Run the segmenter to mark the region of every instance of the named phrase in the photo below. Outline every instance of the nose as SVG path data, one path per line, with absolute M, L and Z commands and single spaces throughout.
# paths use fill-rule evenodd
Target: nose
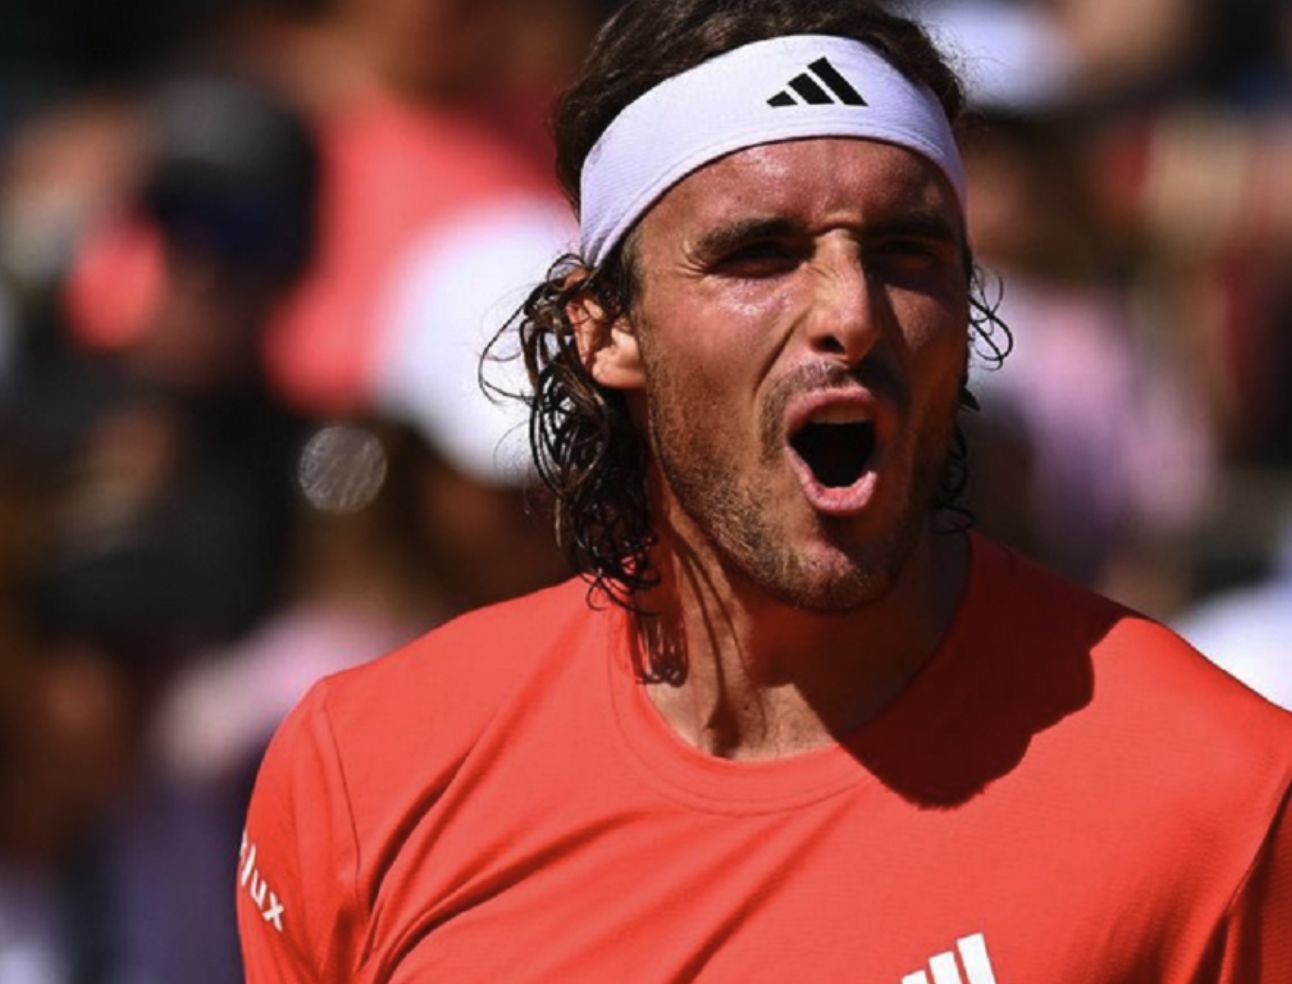
M 815 275 L 812 288 L 811 310 L 806 322 L 807 340 L 815 352 L 836 357 L 850 366 L 857 364 L 869 353 L 880 337 L 883 312 L 876 286 L 870 283 L 858 245 L 850 240 L 828 242 L 820 248 L 812 264 Z

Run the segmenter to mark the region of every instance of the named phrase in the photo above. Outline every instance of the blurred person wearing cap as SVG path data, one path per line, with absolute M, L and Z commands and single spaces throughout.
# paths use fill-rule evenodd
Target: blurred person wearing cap
M 524 438 L 524 408 L 486 398 L 475 381 L 479 354 L 497 324 L 525 298 L 515 287 L 538 281 L 553 255 L 569 246 L 576 229 L 550 177 L 550 139 L 530 137 L 586 28 L 583 0 L 555 0 L 542 6 L 542 17 L 517 0 L 340 0 L 295 34 L 295 44 L 267 46 L 258 57 L 307 108 L 319 141 L 322 161 L 317 251 L 302 281 L 268 326 L 263 352 L 276 391 L 302 412 L 331 417 L 359 416 L 417 427 L 442 465 L 426 477 L 426 498 L 435 502 L 436 540 L 465 558 L 444 602 L 454 611 L 553 582 L 566 571 L 548 536 L 526 521 L 524 498 L 534 476 Z
M 282 587 L 283 557 L 291 540 L 292 468 L 303 434 L 302 421 L 272 392 L 259 361 L 259 347 L 267 324 L 306 267 L 313 247 L 318 170 L 315 142 L 299 116 L 266 91 L 238 78 L 211 75 L 178 75 L 161 82 L 141 103 L 143 143 L 139 180 L 129 196 L 85 234 L 62 295 L 69 334 L 79 345 L 60 372 L 85 381 L 81 430 L 64 501 L 61 547 L 49 562 L 47 605 L 65 630 L 75 624 L 147 663 L 141 648 L 155 648 L 163 662 L 197 645 L 235 637 L 277 603 Z
M 270 327 L 265 348 L 267 366 L 278 390 L 299 409 L 327 414 L 375 410 L 383 416 L 413 422 L 467 474 L 510 485 L 525 473 L 524 462 L 494 465 L 492 444 L 521 417 L 485 400 L 463 369 L 475 360 L 497 318 L 495 305 L 520 303 L 507 294 L 516 284 L 537 280 L 550 256 L 567 245 L 575 232 L 549 176 L 550 148 L 515 139 L 517 112 L 499 110 L 523 90 L 527 107 L 546 107 L 561 56 L 578 34 L 577 3 L 561 0 L 536 24 L 517 0 L 371 0 L 344 0 L 331 6 L 309 35 L 286 52 L 306 55 L 282 82 L 308 108 L 320 145 L 322 164 L 317 254 L 298 289 Z M 472 444 L 472 432 L 483 430 L 491 441 L 485 453 Z M 552 35 L 550 55 L 525 54 Z
M 968 529 L 957 504 L 966 466 L 956 418 L 977 403 L 968 390 L 970 351 L 1003 358 L 1007 334 L 980 293 L 964 228 L 967 191 L 953 129 L 963 103 L 959 82 L 919 27 L 870 3 L 817 0 L 639 0 L 608 22 L 556 117 L 560 177 L 580 216 L 580 244 L 531 295 L 512 328 L 532 380 L 530 435 L 537 466 L 556 500 L 557 532 L 583 577 L 455 620 L 383 660 L 320 681 L 281 727 L 262 764 L 240 849 L 236 895 L 247 976 L 254 981 L 853 980 L 884 982 L 1276 982 L 1292 977 L 1292 719 L 1221 673 L 1163 626 L 1066 582 Z

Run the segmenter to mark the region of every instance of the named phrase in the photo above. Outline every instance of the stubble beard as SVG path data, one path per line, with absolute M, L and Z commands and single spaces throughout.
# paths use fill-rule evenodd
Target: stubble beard
M 930 410 L 915 438 L 900 512 L 894 522 L 861 543 L 849 535 L 850 519 L 817 516 L 818 534 L 833 547 L 822 557 L 796 548 L 751 473 L 743 474 L 719 428 L 698 423 L 713 418 L 712 410 L 679 392 L 663 365 L 655 365 L 647 389 L 648 430 L 652 455 L 677 504 L 731 572 L 748 580 L 772 598 L 793 607 L 825 614 L 843 614 L 878 602 L 892 590 L 931 523 L 933 499 L 946 474 L 958 406 L 958 394 Z M 764 425 L 761 455 L 766 462 L 786 453 L 779 441 L 771 442 L 777 428 Z

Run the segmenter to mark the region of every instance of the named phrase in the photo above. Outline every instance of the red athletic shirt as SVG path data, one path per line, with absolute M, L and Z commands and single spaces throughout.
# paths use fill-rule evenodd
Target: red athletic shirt
M 574 582 L 460 618 L 389 657 L 322 681 L 284 723 L 265 757 L 250 812 L 238 872 L 239 918 L 249 981 L 365 982 L 847 981 L 868 984 L 1287 984 L 1292 981 L 1292 718 L 1232 681 L 1160 626 L 1068 584 L 976 536 L 969 584 L 946 640 L 909 688 L 881 717 L 831 747 L 776 761 L 734 762 L 706 756 L 674 736 L 631 673 L 626 615 L 587 608 L 585 584 Z

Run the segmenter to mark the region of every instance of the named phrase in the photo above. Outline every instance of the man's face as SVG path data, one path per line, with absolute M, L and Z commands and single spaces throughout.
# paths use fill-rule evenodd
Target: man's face
M 685 536 L 688 529 L 710 544 L 732 572 L 780 601 L 819 611 L 845 611 L 879 599 L 891 587 L 928 524 L 931 498 L 943 474 L 967 360 L 968 297 L 961 221 L 955 195 L 935 167 L 904 148 L 856 139 L 813 139 L 755 147 L 721 159 L 676 185 L 643 219 L 635 243 L 642 291 L 629 316 L 644 370 L 645 414 L 666 522 Z

